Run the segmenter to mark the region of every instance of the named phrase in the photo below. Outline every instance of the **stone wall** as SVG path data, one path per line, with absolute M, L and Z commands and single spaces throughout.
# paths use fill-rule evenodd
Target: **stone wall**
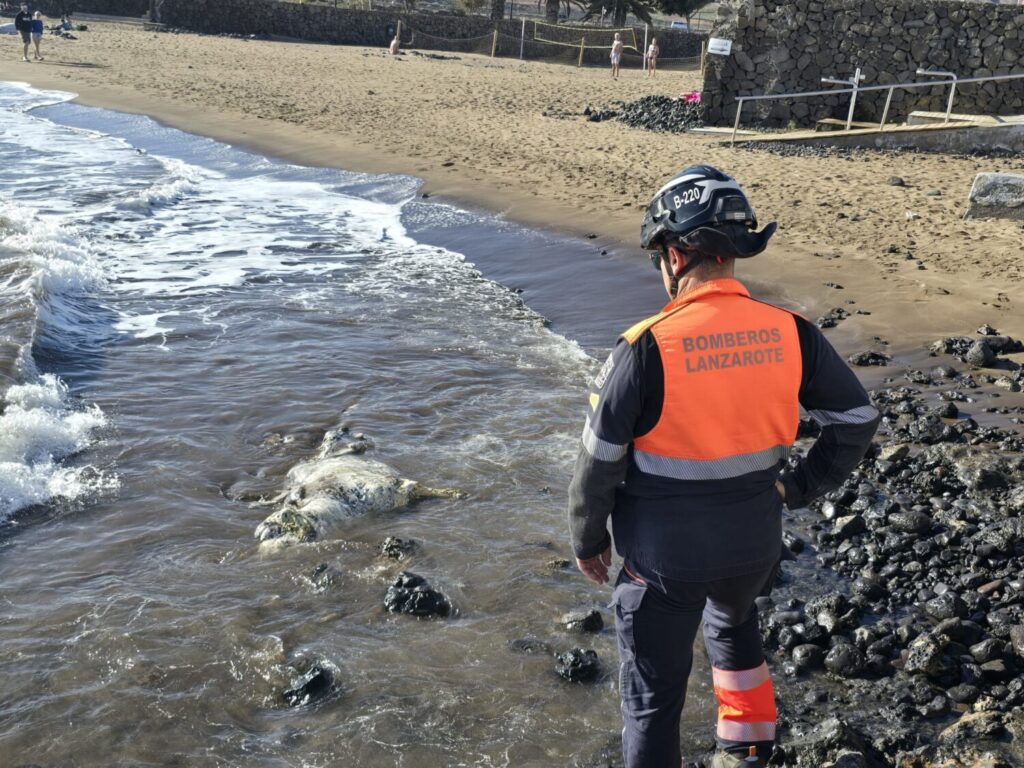
M 59 18 L 66 13 L 91 13 L 138 18 L 148 14 L 150 7 L 150 0 L 28 0 L 32 11 L 39 10 L 49 18 Z
M 163 0 L 158 20 L 168 26 L 212 34 L 271 35 L 297 38 L 314 42 L 385 47 L 393 35 L 397 21 L 402 20 L 404 42 L 423 48 L 454 51 L 491 51 L 488 41 L 465 43 L 460 41 L 492 34 L 496 23 L 485 16 L 402 13 L 398 10 L 374 11 L 338 8 L 324 4 L 282 2 L 277 0 Z M 679 31 L 657 30 L 663 58 L 699 56 L 703 35 Z M 499 41 L 498 55 L 518 57 L 521 19 L 498 21 Z M 532 43 L 528 38 L 525 54 L 527 58 L 558 57 L 574 61 L 579 50 Z M 587 63 L 607 62 L 608 50 L 587 50 Z M 641 27 L 637 32 L 638 45 L 642 45 L 643 31 Z
M 729 0 L 719 8 L 719 18 L 712 36 L 734 40 L 731 56 L 708 56 L 703 93 L 708 121 L 715 124 L 731 124 L 736 114 L 735 96 L 820 90 L 830 87 L 819 82 L 822 77 L 849 79 L 858 65 L 862 69 L 864 86 L 924 80 L 916 74 L 917 67 L 946 70 L 965 78 L 1024 72 L 1024 9 L 1014 6 L 945 0 Z M 743 122 L 782 126 L 792 121 L 802 126 L 824 117 L 846 118 L 850 97 L 844 95 L 745 104 Z M 1001 114 L 1024 114 L 1024 80 L 958 86 L 953 112 Z M 889 119 L 903 119 L 913 110 L 945 111 L 948 86 L 894 92 Z M 854 119 L 879 121 L 887 93 L 860 94 Z

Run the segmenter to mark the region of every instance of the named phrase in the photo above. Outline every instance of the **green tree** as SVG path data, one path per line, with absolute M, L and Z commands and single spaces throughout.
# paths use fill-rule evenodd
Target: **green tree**
M 714 0 L 657 0 L 657 5 L 659 9 L 667 15 L 684 16 L 688 27 L 691 27 L 691 18 L 696 12 L 710 4 Z

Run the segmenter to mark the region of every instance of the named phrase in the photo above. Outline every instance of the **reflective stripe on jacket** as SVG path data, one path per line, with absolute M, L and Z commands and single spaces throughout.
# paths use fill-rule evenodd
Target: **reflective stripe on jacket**
M 625 333 L 626 340 L 636 340 L 645 329 L 654 337 L 662 361 L 663 401 L 660 418 L 651 430 L 633 440 L 635 464 L 642 472 L 682 480 L 722 480 L 773 467 L 786 457 L 796 435 L 799 421 L 798 396 L 802 367 L 798 335 L 792 314 L 749 298 L 747 290 L 737 280 L 718 280 L 707 283 L 671 302 L 662 313 Z

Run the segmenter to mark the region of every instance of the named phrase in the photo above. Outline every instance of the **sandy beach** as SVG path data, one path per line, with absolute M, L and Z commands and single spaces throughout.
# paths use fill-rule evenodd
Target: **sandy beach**
M 82 103 L 151 115 L 175 127 L 246 146 L 302 164 L 415 174 L 425 180 L 424 192 L 495 211 L 527 223 L 575 233 L 597 233 L 599 247 L 635 248 L 641 212 L 652 191 L 680 167 L 705 161 L 733 173 L 748 190 L 762 223 L 777 219 L 781 228 L 767 254 L 739 270 L 754 281 L 779 284 L 792 302 L 815 314 L 853 303 L 872 314 L 854 316 L 842 325 L 853 344 L 868 345 L 875 335 L 906 349 L 989 322 L 1007 334 L 1024 335 L 1022 248 L 1024 232 L 1018 222 L 961 219 L 974 175 L 981 171 L 1021 171 L 1024 161 L 1010 158 L 968 158 L 918 154 L 864 153 L 849 157 L 787 157 L 727 147 L 712 137 L 652 133 L 615 122 L 590 123 L 581 117 L 551 117 L 651 94 L 675 95 L 701 87 L 697 72 L 660 72 L 656 80 L 630 70 L 616 83 L 605 70 L 459 54 L 443 60 L 408 53 L 395 60 L 382 50 L 151 32 L 125 25 L 92 22 L 75 42 L 46 37 L 43 62 L 19 63 L 20 47 L 14 37 L 0 39 L 5 78 L 78 93 Z M 889 183 L 893 175 L 904 179 L 903 187 Z
M 715 136 L 658 134 L 581 115 L 649 95 L 674 96 L 701 87 L 697 72 L 622 73 L 462 54 L 389 56 L 383 50 L 145 31 L 141 26 L 88 19 L 77 40 L 43 39 L 44 62 L 22 62 L 18 37 L 0 37 L 1 81 L 0 113 L 0 599 L 1 752 L 20 765 L 144 765 L 571 766 L 621 765 L 618 650 L 607 591 L 580 577 L 565 532 L 567 480 L 579 447 L 586 394 L 615 335 L 665 299 L 637 235 L 648 197 L 682 167 L 705 161 L 737 176 L 763 223 L 780 222 L 769 251 L 737 269 L 758 296 L 840 322 L 825 333 L 844 356 L 861 353 L 857 370 L 883 420 L 873 448 L 841 488 L 785 515 L 786 541 L 796 555 L 758 611 L 782 725 L 773 765 L 945 768 L 1024 766 L 1024 392 L 1024 326 L 1021 222 L 962 219 L 976 172 L 1024 169 L 1022 159 L 811 150 L 790 156 L 727 146 Z M 717 702 L 708 654 L 698 652 L 681 728 L 686 759 L 706 760 Z M 865 420 L 871 412 L 840 400 L 804 399 L 824 422 Z M 771 394 L 753 380 L 746 408 L 759 410 Z M 38 89 L 74 92 L 87 109 Z M 930 344 L 950 335 L 946 352 L 928 357 Z

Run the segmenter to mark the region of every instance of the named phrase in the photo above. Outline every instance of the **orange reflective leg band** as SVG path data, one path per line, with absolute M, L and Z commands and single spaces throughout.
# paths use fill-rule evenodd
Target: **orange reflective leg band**
M 714 691 L 719 704 L 717 735 L 722 739 L 741 742 L 774 741 L 777 715 L 773 688 L 766 662 L 757 667 L 747 670 L 724 670 L 713 668 Z

